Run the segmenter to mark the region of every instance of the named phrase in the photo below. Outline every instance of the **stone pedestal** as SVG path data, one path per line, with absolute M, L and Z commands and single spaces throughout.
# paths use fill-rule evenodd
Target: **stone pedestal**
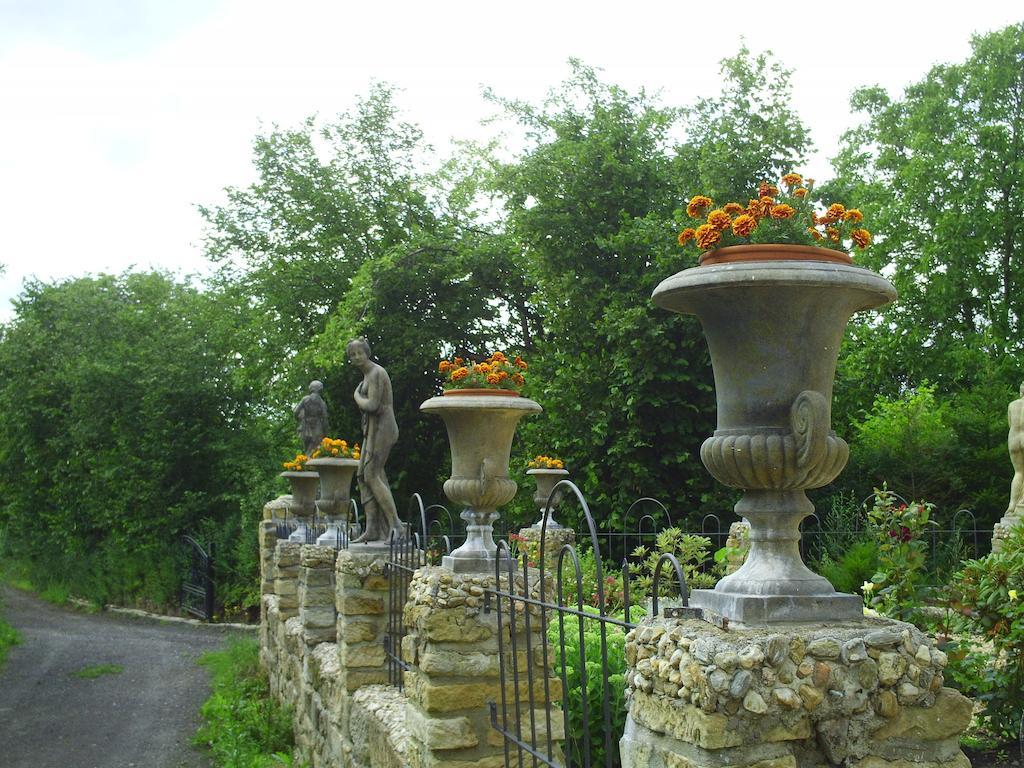
M 301 550 L 298 593 L 299 617 L 302 624 L 306 644 L 311 647 L 324 642 L 334 642 L 336 638 L 336 615 L 334 581 L 334 571 L 336 551 L 331 547 L 312 545 L 303 545 Z
M 576 535 L 573 529 L 563 527 L 549 528 L 545 532 L 544 550 L 546 570 L 550 573 L 554 572 L 557 567 L 559 552 L 564 545 L 575 543 Z M 531 559 L 535 564 L 539 564 L 541 528 L 531 526 L 520 529 L 519 534 L 529 548 Z
M 384 650 L 384 636 L 387 626 L 388 580 L 383 570 L 389 556 L 387 551 L 374 549 L 367 551 L 343 550 L 338 553 L 336 564 L 336 592 L 338 657 L 347 691 L 353 691 L 365 685 L 387 683 L 387 671 Z
M 278 597 L 277 606 L 281 623 L 285 623 L 289 619 L 298 615 L 298 580 L 302 545 L 285 540 L 277 540 L 274 557 L 274 594 Z
M 413 575 L 404 617 L 409 632 L 403 644 L 403 657 L 413 666 L 405 675 L 410 764 L 419 768 L 462 766 L 469 768 L 500 768 L 504 763 L 504 737 L 491 726 L 488 702 L 498 702 L 500 723 L 502 692 L 496 610 L 483 612 L 484 590 L 495 583 L 492 575 L 456 573 L 442 566 L 422 568 Z M 526 672 L 526 640 L 522 615 L 517 617 L 520 716 L 524 734 L 530 734 L 531 696 L 539 749 L 546 752 L 545 677 L 552 702 L 561 702 L 561 681 L 544 670 L 538 614 L 532 621 L 531 647 L 535 649 L 532 693 Z M 554 757 L 561 761 L 560 743 L 564 738 L 562 712 L 553 705 L 550 717 Z M 503 646 L 507 665 L 513 664 L 507 614 L 503 614 Z M 508 665 L 504 695 L 511 711 L 517 696 Z
M 959 748 L 959 735 L 971 722 L 972 702 L 943 684 L 946 654 L 934 648 L 931 640 L 910 624 L 885 619 L 726 631 L 699 620 L 648 619 L 626 637 L 628 722 L 620 744 L 623 768 L 832 768 L 970 768 L 970 764 Z
M 1012 515 L 1006 515 L 998 522 L 994 524 L 992 542 L 992 552 L 997 553 L 1002 551 L 1013 530 L 1024 525 L 1024 515 L 1022 515 L 1023 510 L 1018 506 Z

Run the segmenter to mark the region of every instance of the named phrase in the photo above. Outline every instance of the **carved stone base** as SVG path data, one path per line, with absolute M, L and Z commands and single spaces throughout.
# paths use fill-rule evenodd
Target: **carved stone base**
M 696 590 L 691 594 L 690 605 L 729 618 L 730 624 L 751 627 L 826 620 L 833 621 L 856 621 L 863 616 L 863 599 L 859 596 L 840 593 L 818 595 L 768 596 L 733 594 L 707 590 Z

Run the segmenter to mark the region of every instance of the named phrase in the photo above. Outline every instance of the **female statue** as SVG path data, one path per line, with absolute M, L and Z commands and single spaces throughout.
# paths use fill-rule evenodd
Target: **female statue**
M 349 361 L 363 372 L 363 379 L 354 392 L 354 399 L 362 414 L 363 441 L 357 477 L 363 508 L 366 530 L 353 543 L 365 543 L 390 540 L 392 532 L 400 538 L 403 532 L 385 472 L 386 461 L 398 437 L 398 428 L 394 413 L 391 380 L 385 369 L 371 360 L 371 350 L 365 339 L 356 339 L 348 343 L 346 350 Z

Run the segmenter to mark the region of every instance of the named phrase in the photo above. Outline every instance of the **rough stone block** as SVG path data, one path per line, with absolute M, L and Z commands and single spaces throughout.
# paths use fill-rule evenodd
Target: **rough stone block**
M 406 712 L 406 720 L 411 736 L 428 749 L 437 749 L 448 750 L 474 747 L 480 742 L 469 718 L 465 717 L 444 718 L 432 717 L 426 714 L 414 704 L 408 702 Z
M 954 689 L 942 688 L 936 696 L 934 705 L 930 707 L 906 707 L 900 710 L 896 716 L 872 734 L 878 740 L 897 738 L 923 740 L 927 741 L 947 739 L 957 735 L 969 727 L 972 717 L 973 703 Z
M 743 743 L 742 735 L 729 727 L 729 718 L 721 713 L 710 714 L 693 705 L 635 691 L 629 711 L 636 722 L 654 731 L 706 749 L 720 749 L 737 746 Z
M 406 674 L 405 680 L 407 697 L 429 713 L 485 708 L 490 701 L 501 701 L 502 690 L 498 680 L 466 682 L 434 682 L 425 674 L 414 670 Z M 552 701 L 560 701 L 562 695 L 561 682 L 558 678 L 548 678 L 548 689 Z M 535 679 L 532 693 L 534 702 L 543 702 L 545 694 L 544 681 Z M 524 681 L 520 681 L 518 701 L 530 702 L 531 688 Z M 510 681 L 505 687 L 506 701 L 516 701 L 516 689 Z
M 378 637 L 380 630 L 376 622 L 372 621 L 364 621 L 348 619 L 347 617 L 341 617 L 337 623 L 339 631 L 339 639 L 347 643 L 355 643 L 375 641 Z
M 337 609 L 340 614 L 349 615 L 377 615 L 386 613 L 385 602 L 383 597 L 368 592 L 345 590 L 339 592 Z

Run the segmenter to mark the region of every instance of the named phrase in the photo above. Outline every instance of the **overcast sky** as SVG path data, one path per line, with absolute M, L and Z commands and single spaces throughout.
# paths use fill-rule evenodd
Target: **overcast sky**
M 202 272 L 201 222 L 194 205 L 220 201 L 223 187 L 250 182 L 250 143 L 262 124 L 294 125 L 310 113 L 330 117 L 348 108 L 373 78 L 400 86 L 399 103 L 443 153 L 449 139 L 486 136 L 478 121 L 492 112 L 479 94 L 485 85 L 501 94 L 535 100 L 566 76 L 571 55 L 604 70 L 605 79 L 633 89 L 661 90 L 665 103 L 682 104 L 712 92 L 718 82 L 717 61 L 738 51 L 741 34 L 753 51 L 770 49 L 794 72 L 794 104 L 811 129 L 819 153 L 804 171 L 824 179 L 840 133 L 854 122 L 846 99 L 855 86 L 881 84 L 897 95 L 936 63 L 955 62 L 968 56 L 970 34 L 997 30 L 1024 17 L 1006 2 L 938 3 L 881 2 L 835 3 L 533 2 L 342 2 L 198 0 L 0 0 L 0 265 L 0 321 L 10 317 L 9 303 L 27 277 L 50 279 L 135 268 L 160 267 L 183 272 Z

